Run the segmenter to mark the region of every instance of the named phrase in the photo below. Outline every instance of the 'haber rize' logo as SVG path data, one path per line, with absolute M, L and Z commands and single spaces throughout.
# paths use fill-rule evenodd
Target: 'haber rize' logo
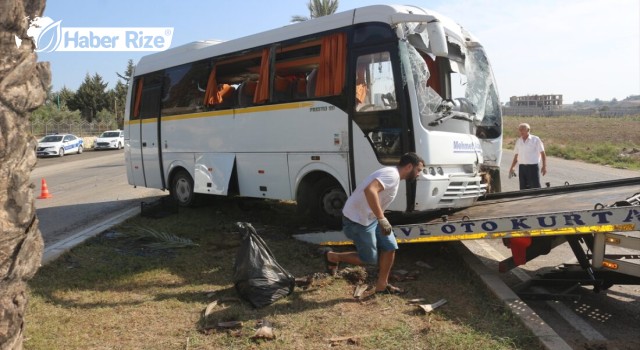
M 59 38 L 61 37 L 60 32 L 61 30 L 60 25 L 61 21 L 54 22 L 50 17 L 36 17 L 33 19 L 26 18 L 29 22 L 29 27 L 27 31 L 27 35 L 32 38 L 36 46 L 36 52 L 50 52 L 55 50 L 60 43 Z M 20 47 L 22 40 L 17 36 L 15 36 L 17 46 Z
M 48 17 L 36 17 L 32 19 L 27 18 L 30 24 L 26 34 L 32 38 L 36 46 L 36 52 L 70 51 L 163 51 L 170 47 L 174 28 L 167 27 L 61 27 L 61 20 L 55 21 Z M 19 48 L 22 40 L 16 36 L 16 43 Z

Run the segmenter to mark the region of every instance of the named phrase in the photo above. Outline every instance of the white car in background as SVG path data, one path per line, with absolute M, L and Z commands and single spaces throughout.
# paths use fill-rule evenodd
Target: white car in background
M 39 141 L 36 150 L 37 156 L 57 156 L 61 157 L 69 153 L 74 153 L 81 154 L 83 150 L 83 140 L 72 134 L 56 134 L 54 135 L 47 135 Z
M 124 144 L 124 132 L 121 130 L 112 130 L 110 131 L 106 131 L 101 134 L 96 140 L 94 144 L 94 150 L 109 149 L 119 149 L 123 148 Z

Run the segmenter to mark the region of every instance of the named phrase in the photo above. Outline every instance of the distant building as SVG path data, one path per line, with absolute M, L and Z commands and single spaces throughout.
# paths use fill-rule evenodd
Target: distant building
M 563 95 L 553 94 L 555 95 L 536 95 L 518 96 L 514 96 L 510 97 L 510 107 L 536 107 L 549 110 L 554 109 L 561 109 L 563 102 Z

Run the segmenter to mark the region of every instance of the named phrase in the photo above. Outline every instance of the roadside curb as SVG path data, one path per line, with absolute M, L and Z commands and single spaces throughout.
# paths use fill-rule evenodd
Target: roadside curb
M 80 231 L 70 236 L 47 247 L 45 247 L 42 259 L 41 265 L 44 265 L 56 259 L 63 254 L 86 240 L 93 237 L 115 225 L 119 224 L 127 219 L 140 214 L 140 207 L 134 207 L 118 214 L 89 228 Z
M 514 315 L 518 316 L 524 325 L 538 338 L 540 342 L 545 348 L 554 350 L 558 349 L 565 350 L 571 350 L 572 348 L 524 302 L 506 285 L 498 275 L 497 272 L 490 269 L 460 241 L 453 245 L 458 253 L 469 267 L 483 282 L 486 286 L 496 297 L 502 301 L 505 305 Z

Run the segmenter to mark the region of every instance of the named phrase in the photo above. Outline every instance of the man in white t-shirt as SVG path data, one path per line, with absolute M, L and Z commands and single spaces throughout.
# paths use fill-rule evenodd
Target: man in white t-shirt
M 398 246 L 390 223 L 384 215 L 385 210 L 395 198 L 401 180 L 413 180 L 424 170 L 424 162 L 416 153 L 408 153 L 403 155 L 396 167 L 387 167 L 377 170 L 366 178 L 349 197 L 343 209 L 343 230 L 346 236 L 354 242 L 358 251 L 342 252 L 329 251 L 324 254 L 328 272 L 334 275 L 340 262 L 348 263 L 353 265 L 378 264 L 379 268 L 378 279 L 376 286 L 376 293 L 400 293 L 404 291 L 389 284 L 388 279 Z
M 516 142 L 514 150 L 515 153 L 510 170 L 510 175 L 514 173 L 515 164 L 519 163 L 519 177 L 520 189 L 540 188 L 540 171 L 543 176 L 547 174 L 546 163 L 546 156 L 543 144 L 539 137 L 530 134 L 530 126 L 526 123 L 521 123 L 518 128 L 520 135 Z M 540 159 L 542 162 L 542 169 L 539 168 Z

